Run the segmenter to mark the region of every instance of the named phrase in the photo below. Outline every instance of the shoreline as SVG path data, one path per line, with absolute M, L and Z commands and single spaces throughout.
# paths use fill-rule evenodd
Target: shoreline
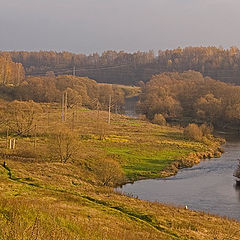
M 226 152 L 220 158 L 206 159 L 206 161 L 201 161 L 200 165 L 196 165 L 189 169 L 183 169 L 177 173 L 179 175 L 164 179 L 157 179 L 138 181 L 132 185 L 133 184 L 128 184 L 117 189 L 116 190 L 124 194 L 135 197 L 141 200 L 153 202 L 155 201 L 169 205 L 168 204 L 178 207 L 187 205 L 192 210 L 199 212 L 204 212 L 224 218 L 225 217 L 239 222 L 240 220 L 237 211 L 240 199 L 240 189 L 236 182 L 236 178 L 233 175 L 233 171 L 238 163 L 237 159 L 239 152 L 240 138 L 238 141 L 229 139 L 224 147 Z M 226 203 L 230 207 L 226 209 Z M 199 197 L 197 193 L 201 193 Z
M 135 182 L 143 180 L 158 179 L 162 179 L 177 175 L 179 170 L 186 168 L 190 168 L 198 164 L 202 161 L 208 159 L 216 158 L 220 158 L 221 156 L 224 152 L 224 148 L 220 146 L 225 145 L 226 141 L 224 138 L 214 137 L 217 141 L 214 141 L 214 146 L 206 151 L 204 152 L 191 152 L 188 156 L 184 157 L 181 159 L 173 161 L 173 162 L 160 171 L 158 175 L 150 178 L 146 176 L 146 177 L 142 176 L 137 178 L 136 180 L 132 181 L 128 179 L 122 183 L 115 186 L 114 185 L 114 189 L 117 188 L 121 187 L 127 184 L 132 184 Z

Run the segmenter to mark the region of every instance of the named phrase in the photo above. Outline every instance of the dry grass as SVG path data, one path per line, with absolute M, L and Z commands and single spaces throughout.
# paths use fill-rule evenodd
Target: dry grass
M 122 239 L 129 240 L 198 239 L 202 240 L 209 239 L 240 239 L 239 223 L 210 215 L 156 203 L 150 203 L 116 193 L 111 187 L 102 186 L 101 180 L 94 168 L 108 157 L 121 164 L 127 177 L 140 177 L 157 176 L 160 170 L 166 168 L 179 158 L 185 157 L 194 152 L 204 152 L 211 148 L 217 148 L 214 142 L 204 143 L 189 141 L 184 138 L 181 129 L 163 127 L 117 115 L 112 115 L 112 125 L 107 125 L 107 113 L 80 109 L 76 110 L 74 125 L 71 118 L 72 114 L 69 110 L 68 120 L 65 124 L 76 133 L 81 147 L 76 159 L 63 164 L 57 161 L 51 161 L 48 157 L 48 149 L 49 135 L 57 131 L 62 125 L 60 121 L 60 111 L 57 109 L 47 116 L 46 112 L 37 119 L 37 149 L 34 149 L 34 140 L 32 136 L 22 138 L 17 137 L 17 150 L 5 150 L 4 132 L 3 132 L 0 146 L 1 162 L 6 161 L 7 167 L 0 166 L 0 239 L 17 239 L 88 239 L 115 240 Z
M 220 239 L 240 239 L 240 234 L 238 231 L 240 224 L 237 222 L 192 211 L 156 203 L 145 202 L 116 193 L 111 188 L 103 187 L 98 187 L 78 179 L 76 174 L 79 170 L 79 175 L 82 175 L 79 167 L 74 169 L 56 164 L 38 164 L 35 169 L 33 162 L 24 164 L 9 160 L 8 165 L 16 179 L 10 180 L 7 174 L 7 170 L 1 167 L 0 186 L 1 201 L 0 202 L 0 217 L 1 233 L 2 239 L 30 239 L 33 234 L 38 239 Z

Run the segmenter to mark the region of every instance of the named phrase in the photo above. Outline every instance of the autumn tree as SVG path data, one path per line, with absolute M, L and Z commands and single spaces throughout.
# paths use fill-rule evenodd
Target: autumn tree
M 24 101 L 26 102 L 20 101 L 16 101 L 15 99 L 15 101 L 7 103 L 5 107 L 3 109 L 3 117 L 2 122 L 6 128 L 7 128 L 13 133 L 19 135 L 26 135 L 30 133 L 33 129 L 37 120 L 37 114 L 41 112 L 42 110 L 41 106 L 38 104 L 32 101 Z
M 152 122 L 155 124 L 161 125 L 164 126 L 166 125 L 166 120 L 163 115 L 159 113 L 160 114 L 155 114 Z
M 197 101 L 195 105 L 196 109 L 197 116 L 204 120 L 212 123 L 216 122 L 219 117 L 220 117 L 221 109 L 222 106 L 221 99 L 217 99 L 213 94 L 207 94 L 204 96 L 200 97 Z
M 187 122 L 191 121 L 201 123 L 207 122 L 208 123 L 220 127 L 228 125 L 238 125 L 240 121 L 240 87 L 220 82 L 207 77 L 204 78 L 202 74 L 192 71 L 188 71 L 183 73 L 167 73 L 156 75 L 154 75 L 150 81 L 146 83 L 146 87 L 140 96 L 140 100 L 138 106 L 138 110 L 141 114 L 145 114 L 148 119 L 152 121 L 156 114 L 162 114 L 167 121 L 172 121 Z
M 182 72 L 190 70 L 201 72 L 203 76 L 207 76 L 225 82 L 240 84 L 239 78 L 240 70 L 239 66 L 240 62 L 240 50 L 234 46 L 228 49 L 213 47 L 189 47 L 184 48 L 168 49 L 164 51 L 158 50 L 158 56 L 155 56 L 153 51 L 144 52 L 138 51 L 133 53 L 129 53 L 122 51 L 117 52 L 113 50 L 104 51 L 102 54 L 94 53 L 87 55 L 81 53 L 75 54 L 68 52 L 55 52 L 51 51 L 29 52 L 18 52 L 14 51 L 10 52 L 1 52 L 0 55 L 6 55 L 14 61 L 23 65 L 27 73 L 32 75 L 39 74 L 44 75 L 51 70 L 57 75 L 65 74 L 70 75 L 73 71 L 73 67 L 77 68 L 76 74 L 80 76 L 86 76 L 99 82 L 128 84 L 130 85 L 135 84 L 139 81 L 148 81 L 152 75 L 168 72 Z
M 19 83 L 22 83 L 25 77 L 25 72 L 23 67 L 21 63 L 14 63 L 9 55 L 2 55 L 4 56 L 0 56 L 0 84 L 7 85 L 11 85 L 16 86 L 21 84 Z
M 73 108 L 79 106 L 83 105 L 82 104 L 82 96 L 80 95 L 79 94 L 77 91 L 71 88 L 67 88 L 65 92 L 67 93 L 67 102 L 68 108 Z

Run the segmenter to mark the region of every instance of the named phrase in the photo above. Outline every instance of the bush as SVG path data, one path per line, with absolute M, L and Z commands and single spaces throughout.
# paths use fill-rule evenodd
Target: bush
M 194 124 L 189 124 L 184 130 L 184 134 L 187 138 L 195 140 L 200 141 L 202 140 L 203 134 L 202 130 L 198 125 Z
M 154 118 L 152 122 L 155 124 L 161 125 L 164 126 L 166 125 L 166 121 L 163 115 L 161 114 L 156 114 L 155 113 Z
M 213 132 L 213 127 L 208 125 L 205 123 L 201 125 L 200 128 L 202 132 L 203 136 L 209 137 L 208 136 Z
M 107 186 L 115 186 L 119 184 L 123 181 L 124 176 L 123 171 L 119 163 L 110 158 L 106 159 L 101 159 L 99 163 L 94 167 L 96 168 L 95 171 L 97 176 L 100 180 L 102 185 Z
M 147 119 L 146 115 L 142 114 L 139 114 L 138 117 L 139 120 L 146 121 Z

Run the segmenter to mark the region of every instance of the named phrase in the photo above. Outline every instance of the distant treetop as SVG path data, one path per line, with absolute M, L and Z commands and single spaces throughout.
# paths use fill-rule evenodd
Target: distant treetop
M 240 84 L 240 50 L 236 47 L 232 47 L 228 49 L 213 47 L 186 47 L 163 51 L 159 49 L 157 57 L 153 51 L 129 53 L 122 51 L 106 51 L 101 54 L 95 53 L 89 55 L 66 52 L 43 51 L 37 52 L 0 52 L 0 55 L 7 54 L 11 57 L 14 62 L 22 63 L 26 71 L 26 75 L 46 75 L 47 72 L 51 72 L 57 75 L 68 74 L 75 74 L 78 76 L 86 76 L 99 82 L 116 83 L 131 85 L 141 81 L 147 82 L 152 75 L 167 72 L 183 72 L 189 70 L 193 70 L 220 81 Z

